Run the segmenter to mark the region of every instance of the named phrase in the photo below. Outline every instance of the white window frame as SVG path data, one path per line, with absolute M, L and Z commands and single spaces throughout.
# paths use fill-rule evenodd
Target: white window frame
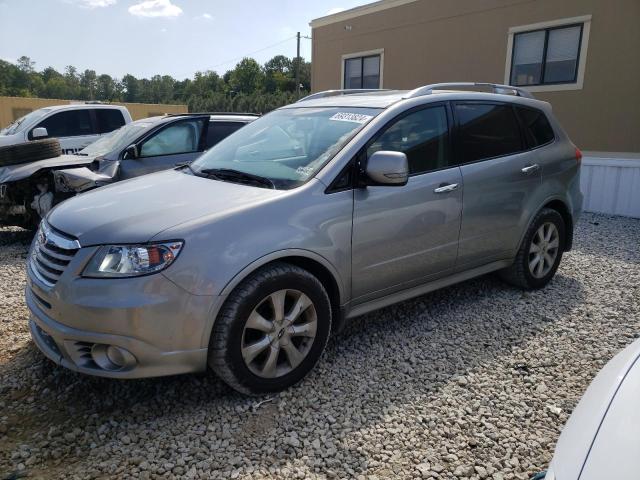
M 519 33 L 544 29 L 554 27 L 560 27 L 564 25 L 583 24 L 582 36 L 579 50 L 578 67 L 576 82 L 570 83 L 553 84 L 529 86 L 524 85 L 519 87 L 531 92 L 546 92 L 572 90 L 580 90 L 583 88 L 587 57 L 587 53 L 592 15 L 585 15 L 576 17 L 568 18 L 514 27 L 509 28 L 508 35 L 507 52 L 505 68 L 504 84 L 510 84 L 514 39 L 514 35 Z
M 341 89 L 345 89 L 344 79 L 345 69 L 345 61 L 348 59 L 378 55 L 380 56 L 380 61 L 379 88 L 382 89 L 383 87 L 384 58 L 384 48 L 366 51 L 356 52 L 342 55 L 341 59 L 340 80 L 339 84 Z

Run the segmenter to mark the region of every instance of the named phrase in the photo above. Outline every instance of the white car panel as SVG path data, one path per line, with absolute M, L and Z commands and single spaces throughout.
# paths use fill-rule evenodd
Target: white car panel
M 630 439 L 618 435 L 615 426 L 619 424 L 620 415 L 624 418 L 630 410 L 638 408 L 638 394 L 640 390 L 640 369 L 635 365 L 640 353 L 640 339 L 616 355 L 597 375 L 576 407 L 564 428 L 558 441 L 550 467 L 545 480 L 597 480 L 610 479 L 623 480 L 640 478 L 640 471 L 637 467 L 637 463 L 640 459 L 640 437 L 637 420 L 640 419 L 640 412 L 634 412 L 636 418 L 630 428 L 635 428 L 635 439 L 631 435 L 632 442 L 627 445 L 621 445 Z M 636 465 L 635 474 L 630 477 L 614 475 L 612 470 L 592 470 L 596 472 L 608 472 L 602 476 L 580 476 L 585 460 L 589 469 L 606 468 L 614 468 L 612 458 L 603 457 L 594 450 L 604 444 L 608 444 L 608 452 L 628 450 L 635 451 L 635 458 L 622 457 L 615 461 L 620 464 L 626 461 Z M 604 461 L 602 466 L 589 466 L 593 459 Z M 629 391 L 626 387 L 619 389 L 622 381 L 630 381 Z M 626 471 L 626 465 L 616 465 L 622 471 Z M 600 429 L 604 419 L 605 429 Z M 611 427 L 607 426 L 611 415 Z

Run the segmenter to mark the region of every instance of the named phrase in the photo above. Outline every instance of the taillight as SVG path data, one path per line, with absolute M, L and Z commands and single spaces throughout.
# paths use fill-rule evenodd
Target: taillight
M 576 147 L 575 150 L 575 158 L 578 165 L 580 165 L 583 155 L 580 149 Z

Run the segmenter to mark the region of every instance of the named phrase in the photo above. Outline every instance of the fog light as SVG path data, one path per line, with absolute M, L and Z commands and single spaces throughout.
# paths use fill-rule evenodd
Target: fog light
M 125 349 L 124 348 L 112 345 L 96 344 L 93 348 L 91 353 L 94 361 L 100 368 L 113 371 L 128 369 L 135 365 L 136 360 L 132 353 Z
M 122 349 L 111 345 L 107 347 L 106 354 L 107 358 L 114 364 L 119 367 L 122 367 L 126 365 L 125 355 Z

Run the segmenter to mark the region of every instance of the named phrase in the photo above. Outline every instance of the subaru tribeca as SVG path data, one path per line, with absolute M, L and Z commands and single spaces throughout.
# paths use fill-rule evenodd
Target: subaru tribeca
M 279 391 L 300 381 L 317 363 L 330 336 L 349 318 L 477 276 L 496 271 L 507 281 L 524 289 L 542 288 L 553 278 L 564 252 L 571 249 L 574 225 L 583 203 L 579 188 L 580 154 L 552 114 L 550 105 L 513 86 L 467 83 L 430 85 L 411 91 L 332 91 L 315 94 L 262 117 L 220 142 L 192 164 L 115 184 L 72 198 L 55 207 L 41 224 L 30 251 L 26 293 L 32 338 L 45 355 L 55 362 L 82 373 L 117 378 L 134 378 L 202 371 L 209 366 L 225 383 L 246 394 Z

